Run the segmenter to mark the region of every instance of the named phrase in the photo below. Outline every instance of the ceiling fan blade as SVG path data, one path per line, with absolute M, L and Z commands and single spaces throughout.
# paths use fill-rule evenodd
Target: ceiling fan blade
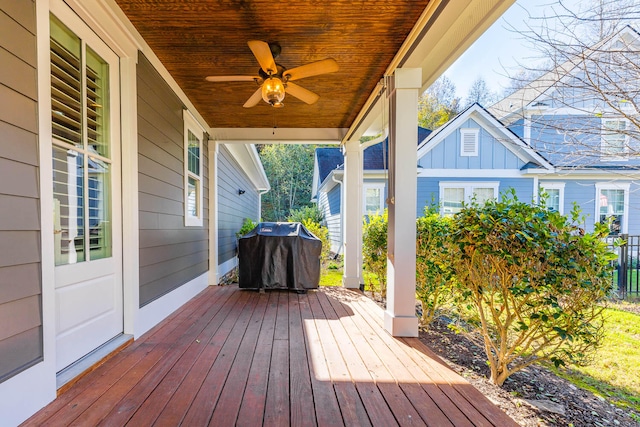
M 291 81 L 313 76 L 323 74 L 335 72 L 339 70 L 339 66 L 335 60 L 331 58 L 311 63 L 285 71 L 282 77 L 288 77 L 288 80 Z
M 299 99 L 308 104 L 313 104 L 319 99 L 319 95 L 304 88 L 298 85 L 288 82 L 286 88 L 285 92 Z
M 255 40 L 249 40 L 248 44 L 252 52 L 258 61 L 263 71 L 269 75 L 277 72 L 277 67 L 269 46 L 269 44 L 263 41 Z
M 263 79 L 257 76 L 208 76 L 204 79 L 210 82 L 234 82 L 255 81 L 257 78 L 259 82 Z
M 262 87 L 259 87 L 245 103 L 243 106 L 245 108 L 250 108 L 256 106 L 262 99 Z

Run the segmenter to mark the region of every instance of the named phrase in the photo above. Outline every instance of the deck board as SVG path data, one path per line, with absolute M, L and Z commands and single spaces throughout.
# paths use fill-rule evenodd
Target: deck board
M 424 426 L 516 426 L 513 421 L 466 381 L 450 369 L 417 338 L 392 338 L 382 327 L 382 309 L 360 293 L 340 288 L 324 288 L 304 294 L 284 291 L 255 292 L 239 289 L 235 286 L 210 287 L 129 346 L 68 388 L 53 402 L 25 422 L 25 426 L 47 425 L 160 426 L 228 426 L 284 425 L 307 426 Z

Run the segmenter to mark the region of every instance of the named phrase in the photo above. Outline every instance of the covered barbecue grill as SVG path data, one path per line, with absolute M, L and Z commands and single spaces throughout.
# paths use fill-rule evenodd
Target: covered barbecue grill
M 253 230 L 239 239 L 238 247 L 239 265 L 239 287 L 249 289 L 286 289 L 305 290 L 318 288 L 320 276 L 320 257 L 323 243 L 300 223 L 292 222 L 264 222 L 258 224 Z

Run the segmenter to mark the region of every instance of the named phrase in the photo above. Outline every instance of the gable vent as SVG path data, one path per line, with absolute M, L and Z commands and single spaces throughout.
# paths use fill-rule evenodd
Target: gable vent
M 460 129 L 461 145 L 460 156 L 478 156 L 478 141 L 479 129 Z

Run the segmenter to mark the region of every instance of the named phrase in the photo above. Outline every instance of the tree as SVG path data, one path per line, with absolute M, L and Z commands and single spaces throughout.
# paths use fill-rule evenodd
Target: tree
M 266 221 L 286 221 L 291 211 L 306 206 L 310 205 L 313 168 L 313 160 L 314 146 L 290 144 L 276 144 L 272 145 L 266 145 L 260 148 L 260 156 L 267 176 L 271 185 L 271 190 L 262 196 L 262 218 Z
M 557 366 L 570 362 L 579 364 L 586 361 L 590 351 L 595 349 L 602 337 L 602 302 L 611 289 L 610 262 L 616 257 L 608 249 L 604 238 L 608 233 L 607 225 L 597 224 L 593 233 L 586 233 L 573 224 L 579 219 L 579 212 L 574 208 L 571 220 L 543 206 L 537 206 L 518 201 L 513 195 L 503 196 L 501 201 L 490 200 L 483 205 L 473 204 L 464 208 L 453 219 L 452 245 L 450 254 L 459 291 L 479 314 L 485 350 L 491 370 L 491 381 L 500 386 L 513 373 L 539 361 L 551 361 Z
M 497 101 L 497 94 L 492 91 L 488 86 L 486 82 L 482 77 L 478 77 L 472 84 L 465 100 L 465 104 L 464 108 L 470 107 L 473 103 L 477 103 L 484 107 L 488 107 L 496 101 Z
M 615 157 L 619 154 L 632 158 L 640 158 L 640 34 L 632 32 L 620 38 L 621 32 L 626 25 L 635 26 L 635 31 L 640 30 L 640 9 L 636 0 L 593 0 L 570 7 L 565 0 L 557 0 L 547 7 L 545 16 L 530 17 L 528 28 L 517 33 L 539 52 L 540 62 L 536 65 L 526 64 L 514 79 L 513 88 L 523 88 L 523 78 L 538 76 L 538 86 L 530 86 L 532 93 L 544 94 L 538 105 L 542 107 L 565 108 L 570 109 L 575 113 L 560 120 L 543 123 L 544 129 L 537 129 L 542 134 L 562 135 L 562 142 L 555 145 L 545 142 L 544 151 L 569 156 L 580 166 L 586 166 L 601 161 L 602 157 Z M 518 100 L 527 104 L 532 100 L 524 95 Z M 532 136 L 531 144 L 535 146 L 538 141 Z
M 431 85 L 419 99 L 418 124 L 422 127 L 433 130 L 449 121 L 454 116 L 459 112 L 460 103 L 460 99 L 455 96 L 456 90 L 454 83 L 445 76 L 442 76 Z

